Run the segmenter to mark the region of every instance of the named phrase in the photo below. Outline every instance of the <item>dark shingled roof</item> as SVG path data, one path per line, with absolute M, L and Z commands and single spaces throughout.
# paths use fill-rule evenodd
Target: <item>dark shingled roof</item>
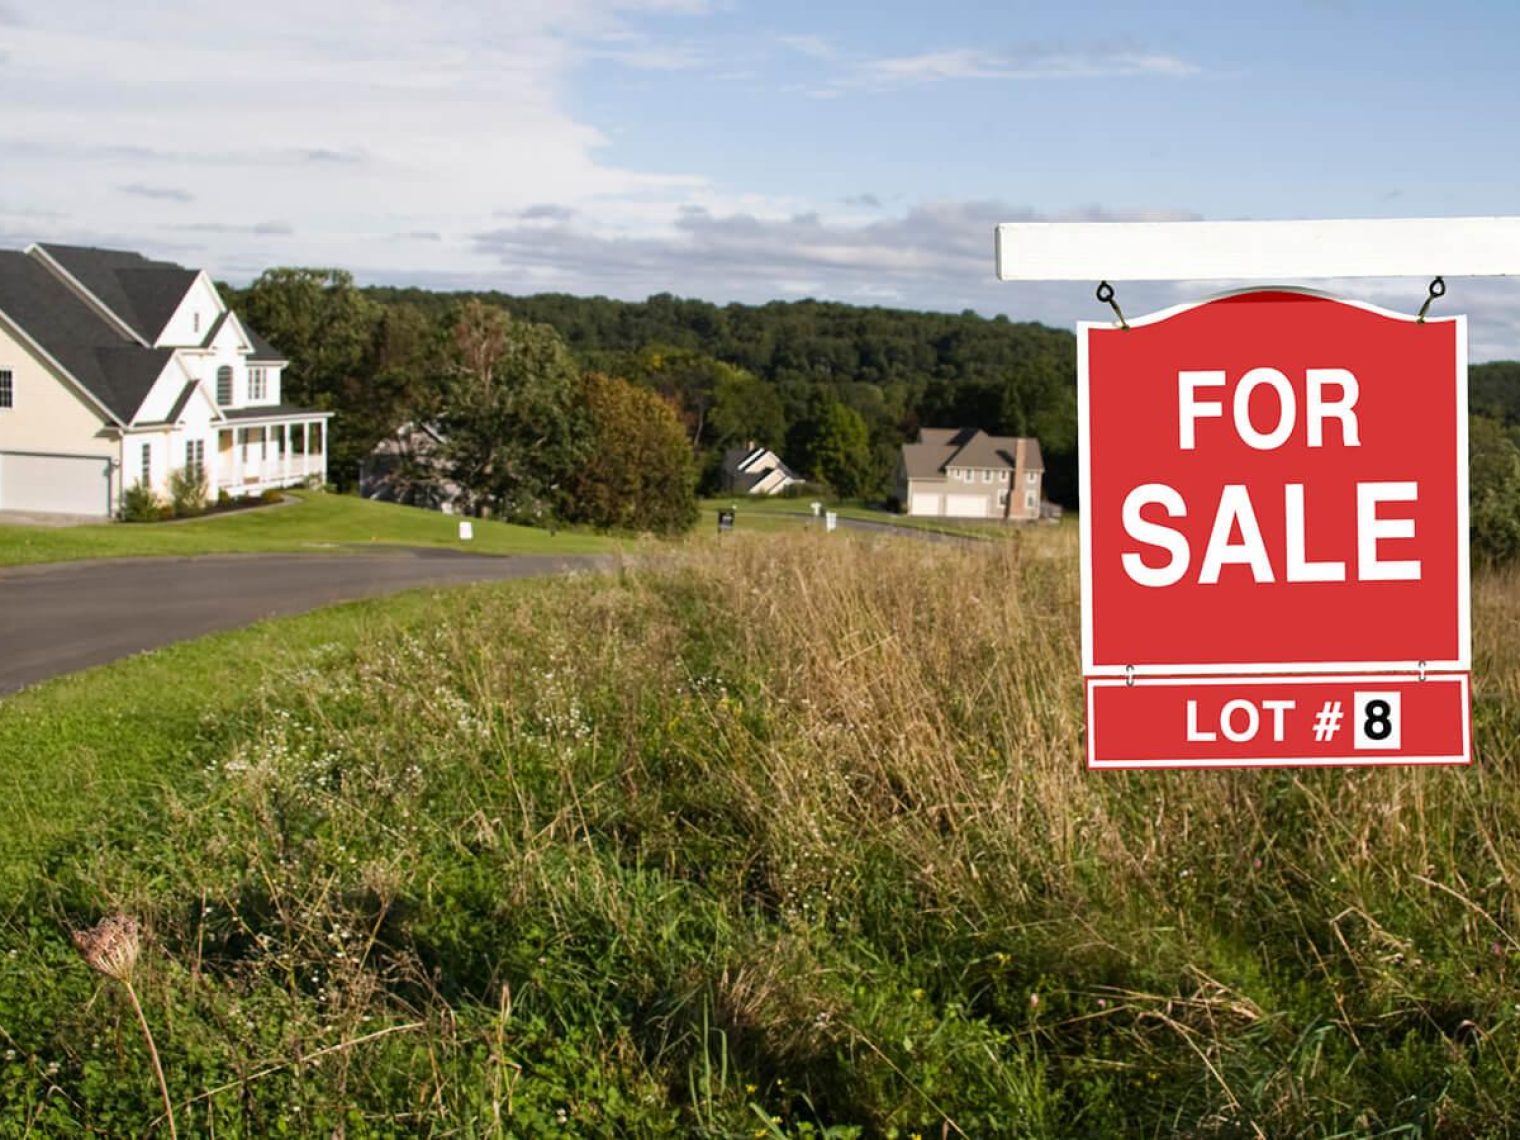
M 268 342 L 254 329 L 243 323 L 243 327 L 251 343 L 252 351 L 248 358 L 249 362 L 268 363 L 288 363 L 288 358 Z
M 1038 439 L 1033 437 L 1028 437 L 1026 446 L 1025 465 L 1026 471 L 1044 471 L 1043 457 Z
M 172 349 L 145 349 L 110 325 L 38 261 L 19 252 L 0 250 L 0 310 L 122 422 L 129 422 L 174 353 Z
M 42 243 L 41 249 L 151 345 L 155 342 L 198 275 L 197 271 L 166 262 L 154 261 L 132 252 Z
M 945 463 L 959 449 L 953 444 L 944 444 L 929 442 L 902 445 L 902 455 L 908 479 L 927 479 L 943 477 Z
M 977 430 L 963 444 L 950 463 L 958 467 L 1001 469 L 1012 469 L 1016 467 L 1016 440 L 1008 437 L 993 437 Z
M 919 442 L 902 444 L 902 460 L 909 479 L 942 479 L 948 466 L 982 469 L 1015 469 L 1019 437 L 995 437 L 975 428 L 953 429 L 920 429 Z M 1024 437 L 1026 442 L 1025 469 L 1043 471 L 1043 461 L 1038 441 L 1031 437 Z

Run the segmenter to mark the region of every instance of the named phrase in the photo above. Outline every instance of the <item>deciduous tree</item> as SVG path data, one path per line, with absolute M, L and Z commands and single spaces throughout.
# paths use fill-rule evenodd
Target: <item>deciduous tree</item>
M 438 367 L 443 380 L 438 421 L 449 475 L 465 490 L 469 509 L 489 508 L 500 515 L 534 520 L 552 514 L 563 492 L 564 480 L 580 460 L 582 441 L 577 438 L 571 407 L 577 389 L 578 369 L 556 332 L 546 326 L 514 321 L 503 310 L 471 299 L 459 307 L 443 346 Z
M 867 494 L 872 490 L 874 464 L 867 425 L 858 412 L 840 403 L 831 403 L 824 411 L 813 448 L 813 472 L 815 477 L 828 485 L 842 498 L 855 498 Z
M 587 459 L 568 478 L 564 501 L 566 517 L 598 526 L 672 534 L 688 529 L 697 517 L 694 458 L 682 422 L 669 401 L 653 391 L 615 377 L 590 372 L 581 379 L 578 406 L 587 436 Z

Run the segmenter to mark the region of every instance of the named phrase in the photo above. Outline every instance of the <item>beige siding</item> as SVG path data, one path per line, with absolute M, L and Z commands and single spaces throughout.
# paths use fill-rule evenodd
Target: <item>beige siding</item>
M 0 369 L 10 370 L 13 377 L 14 407 L 0 410 L 0 451 L 23 451 L 47 454 L 117 456 L 117 443 L 105 430 L 109 421 L 68 382 L 59 378 L 0 323 Z

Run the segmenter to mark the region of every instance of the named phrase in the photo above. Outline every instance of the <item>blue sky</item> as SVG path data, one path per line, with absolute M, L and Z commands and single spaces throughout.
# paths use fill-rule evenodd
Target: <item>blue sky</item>
M 1520 5 L 1289 0 L 1273 5 L 1204 4 L 762 3 L 732 0 L 445 0 L 423 5 L 390 0 L 272 0 L 237 8 L 169 0 L 137 8 L 95 0 L 0 0 L 0 246 L 50 240 L 119 245 L 199 266 L 241 284 L 271 264 L 340 265 L 365 281 L 642 297 L 658 291 L 722 301 L 822 296 L 857 302 L 994 313 L 1064 325 L 1098 315 L 1085 284 L 1000 284 L 993 279 L 991 227 L 997 220 L 1433 216 L 1520 213 L 1520 149 L 1513 146 Z M 1473 358 L 1520 357 L 1520 288 L 1506 280 L 1452 281 L 1445 310 L 1471 313 Z M 1333 288 L 1399 309 L 1417 307 L 1424 281 L 1348 281 Z M 1207 294 L 1209 285 L 1136 283 L 1120 294 L 1132 313 Z

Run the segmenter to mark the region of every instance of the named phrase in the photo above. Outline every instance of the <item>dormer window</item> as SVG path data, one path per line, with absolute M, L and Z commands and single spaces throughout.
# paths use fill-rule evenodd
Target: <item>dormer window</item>
M 201 316 L 198 311 L 193 313 L 192 317 L 193 321 L 193 329 L 194 333 L 199 334 L 201 330 Z
M 216 379 L 216 401 L 219 406 L 230 405 L 233 401 L 233 371 L 230 366 L 224 365 L 217 368 Z
M 248 397 L 250 402 L 259 402 L 267 399 L 267 372 L 265 368 L 259 367 L 250 367 L 248 371 L 248 378 L 249 390 Z

